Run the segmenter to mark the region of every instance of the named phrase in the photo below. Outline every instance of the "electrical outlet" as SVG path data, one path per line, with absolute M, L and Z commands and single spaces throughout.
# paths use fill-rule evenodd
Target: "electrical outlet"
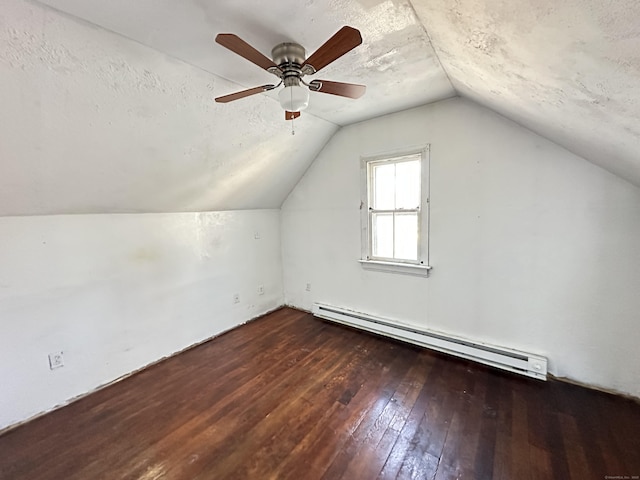
M 258 295 L 263 295 L 264 293 L 264 287 L 263 285 L 259 285 L 257 289 Z
M 51 370 L 65 366 L 64 365 L 63 351 L 60 351 L 48 354 L 50 368 Z
M 254 238 L 257 240 L 261 238 L 259 230 L 258 232 L 257 230 L 254 234 Z
M 237 294 L 234 294 L 233 299 L 233 303 L 236 304 L 240 303 L 240 298 L 239 294 L 235 293 Z
M 306 291 L 309 292 L 311 291 L 311 283 L 307 283 L 306 286 Z

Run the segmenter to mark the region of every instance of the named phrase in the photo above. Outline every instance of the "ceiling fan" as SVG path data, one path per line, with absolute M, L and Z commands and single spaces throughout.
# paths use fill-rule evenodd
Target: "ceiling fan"
M 232 34 L 218 34 L 215 40 L 219 44 L 241 56 L 279 78 L 280 83 L 264 85 L 215 98 L 217 103 L 226 103 L 277 88 L 283 84 L 285 86 L 279 93 L 279 100 L 285 111 L 285 120 L 292 120 L 300 116 L 300 111 L 308 107 L 309 91 L 318 92 L 356 99 L 365 93 L 366 87 L 362 85 L 313 79 L 308 83 L 301 78 L 306 75 L 312 75 L 362 43 L 362 37 L 357 29 L 345 25 L 307 59 L 305 49 L 300 44 L 287 42 L 276 45 L 272 50 L 272 61 L 236 35 Z

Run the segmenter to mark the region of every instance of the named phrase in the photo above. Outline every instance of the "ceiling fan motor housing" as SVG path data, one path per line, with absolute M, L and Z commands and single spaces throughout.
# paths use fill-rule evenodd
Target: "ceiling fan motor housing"
M 288 66 L 297 67 L 298 73 L 306 58 L 306 53 L 304 47 L 296 43 L 291 43 L 287 42 L 276 45 L 272 50 L 272 57 L 275 64 L 282 68 L 287 68 Z
M 304 48 L 298 43 L 280 43 L 272 49 L 272 57 L 274 62 L 278 67 L 280 71 L 278 75 L 281 77 L 285 88 L 279 94 L 279 99 L 282 107 L 287 111 L 294 112 L 299 112 L 308 106 L 309 96 L 308 90 L 300 85 L 300 81 L 302 74 L 301 66 L 304 64 L 306 52 Z
M 278 68 L 269 69 L 270 72 L 275 74 L 282 79 L 285 86 L 299 85 L 299 81 L 302 76 L 315 73 L 315 69 L 310 65 L 304 65 L 306 58 L 306 53 L 304 47 L 296 43 L 287 42 L 279 44 L 272 49 L 272 57 L 274 62 Z

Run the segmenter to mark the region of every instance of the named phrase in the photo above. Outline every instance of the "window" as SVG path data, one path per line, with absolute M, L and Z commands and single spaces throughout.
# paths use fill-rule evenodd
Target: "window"
M 395 272 L 425 275 L 430 268 L 428 264 L 428 175 L 429 169 L 428 147 L 420 150 L 408 152 L 392 156 L 363 158 L 362 172 L 363 176 L 363 212 L 362 216 L 363 238 L 363 253 L 361 261 L 363 267 Z

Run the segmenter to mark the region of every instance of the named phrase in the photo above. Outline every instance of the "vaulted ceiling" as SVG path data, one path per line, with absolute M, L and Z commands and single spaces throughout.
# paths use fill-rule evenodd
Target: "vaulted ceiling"
M 0 139 L 0 215 L 26 214 L 182 211 L 278 207 L 329 138 L 341 126 L 461 94 L 492 109 L 635 184 L 640 186 L 640 4 L 634 0 L 511 0 L 283 0 L 267 3 L 256 0 L 135 0 L 5 0 L 0 16 L 0 73 L 6 80 L 0 88 Z M 266 55 L 278 42 L 296 41 L 311 53 L 345 24 L 360 29 L 364 43 L 317 74 L 322 79 L 367 84 L 367 94 L 357 101 L 312 92 L 309 108 L 294 123 L 296 134 L 291 136 L 291 122 L 285 122 L 274 91 L 226 104 L 214 104 L 213 97 L 274 81 L 273 76 L 213 42 L 217 32 L 235 33 Z

